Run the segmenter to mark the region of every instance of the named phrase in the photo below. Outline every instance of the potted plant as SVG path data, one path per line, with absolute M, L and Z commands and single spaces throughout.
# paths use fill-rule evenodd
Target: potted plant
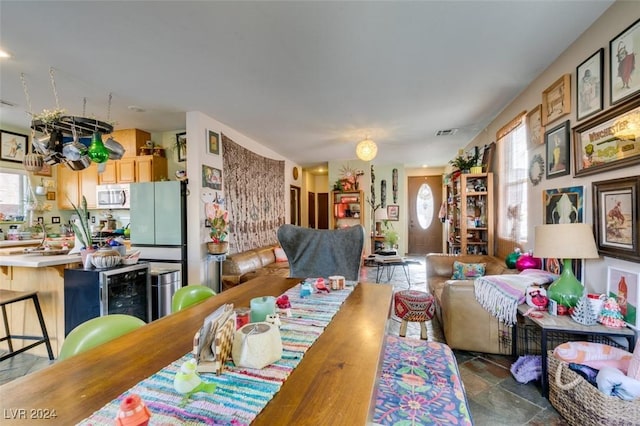
M 228 228 L 229 224 L 228 217 L 228 211 L 224 210 L 219 204 L 213 204 L 213 208 L 208 213 L 208 219 L 211 226 L 210 235 L 212 241 L 208 245 L 208 251 L 212 254 L 222 254 L 227 252 L 228 248 L 228 243 L 226 239 L 228 235 Z
M 80 250 L 82 258 L 84 264 L 88 254 L 96 250 L 93 243 L 91 232 L 88 221 L 88 213 L 87 202 L 85 196 L 82 196 L 81 206 L 79 207 L 74 204 L 71 200 L 69 200 L 78 218 L 78 219 L 70 224 L 76 237 L 82 246 Z
M 385 241 L 386 246 L 390 249 L 396 248 L 399 240 L 399 235 L 392 225 L 389 220 L 383 220 L 384 226 L 383 237 L 384 235 Z
M 468 173 L 472 167 L 477 167 L 478 162 L 479 158 L 479 153 L 477 149 L 476 149 L 473 156 L 464 155 L 460 153 L 457 157 L 450 161 L 450 164 L 457 168 L 464 173 Z

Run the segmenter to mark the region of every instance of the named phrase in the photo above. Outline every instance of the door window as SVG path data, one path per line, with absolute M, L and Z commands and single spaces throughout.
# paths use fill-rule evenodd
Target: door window
M 434 213 L 434 204 L 433 193 L 428 184 L 424 183 L 419 188 L 416 201 L 416 212 L 419 224 L 422 229 L 426 229 L 432 224 Z

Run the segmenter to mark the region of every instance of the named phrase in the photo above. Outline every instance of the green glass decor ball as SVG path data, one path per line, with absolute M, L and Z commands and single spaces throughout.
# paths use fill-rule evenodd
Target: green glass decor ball
M 507 255 L 505 261 L 507 268 L 511 269 L 515 269 L 516 267 L 516 263 L 518 259 L 521 255 L 521 252 L 518 250 L 515 251 Z
M 101 139 L 101 136 L 99 132 L 95 132 L 93 135 L 92 140 L 87 152 L 88 157 L 95 163 L 102 163 L 107 161 L 109 157 L 109 151 L 104 145 Z

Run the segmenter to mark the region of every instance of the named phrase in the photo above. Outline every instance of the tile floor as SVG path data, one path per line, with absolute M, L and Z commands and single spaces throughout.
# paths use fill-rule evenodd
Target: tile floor
M 509 356 L 476 353 L 456 350 L 455 353 L 467 395 L 473 420 L 476 426 L 513 425 L 567 425 L 546 399 L 542 397 L 539 383 L 520 384 L 514 380 L 508 369 L 514 360 Z M 47 358 L 34 356 L 27 352 L 10 359 L 0 362 L 0 385 L 22 376 L 46 367 L 52 363 Z M 411 289 L 426 290 L 426 273 L 424 259 L 415 257 L 420 263 L 409 266 Z M 401 267 L 397 267 L 389 281 L 397 290 L 409 288 Z M 428 336 L 430 340 L 444 341 L 441 328 L 435 319 L 428 323 Z M 363 280 L 375 282 L 376 267 L 364 267 L 362 271 Z M 420 332 L 418 323 L 409 323 L 407 338 L 419 338 Z M 399 333 L 400 322 L 392 318 L 389 322 L 389 333 Z M 386 282 L 386 272 L 382 278 L 382 282 Z

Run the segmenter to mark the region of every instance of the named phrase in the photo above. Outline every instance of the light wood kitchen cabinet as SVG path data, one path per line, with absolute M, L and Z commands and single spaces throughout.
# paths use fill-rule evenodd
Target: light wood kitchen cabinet
M 79 171 L 74 171 L 63 165 L 57 165 L 57 202 L 59 210 L 73 210 L 72 203 L 79 207 L 84 194 L 87 201 L 87 207 L 90 209 L 97 207 L 96 193 L 96 187 L 98 183 L 98 164 L 92 163 L 86 169 Z
M 102 136 L 102 140 L 105 141 L 110 137 L 121 144 L 125 150 L 123 158 L 134 157 L 138 155 L 141 147 L 145 146 L 146 142 L 151 140 L 151 133 L 138 129 L 122 129 L 113 131 L 111 134 Z M 114 181 L 109 183 L 115 183 Z
M 149 155 L 145 156 L 138 156 L 135 163 L 136 173 L 136 182 L 148 182 L 164 180 L 168 179 L 168 166 L 166 157 Z
M 136 182 L 136 159 L 139 157 L 130 157 L 119 160 L 109 160 L 106 164 L 103 172 L 99 174 L 99 184 L 103 185 L 104 184 L 131 183 Z

